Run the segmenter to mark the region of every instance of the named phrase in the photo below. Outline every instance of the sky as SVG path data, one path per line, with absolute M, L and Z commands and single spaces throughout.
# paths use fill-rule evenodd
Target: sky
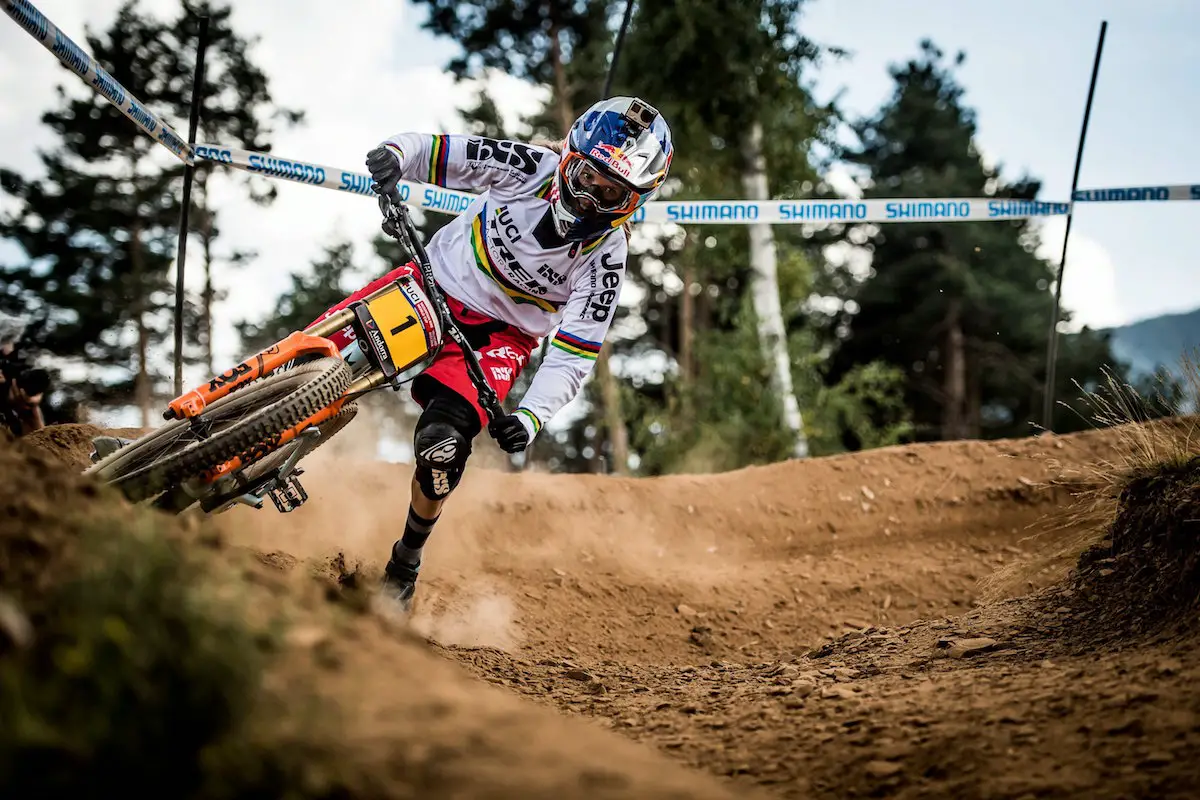
M 843 110 L 860 116 L 872 113 L 892 92 L 888 67 L 917 55 L 921 38 L 928 37 L 949 54 L 965 49 L 968 59 L 958 71 L 967 103 L 977 111 L 979 145 L 1009 179 L 1027 172 L 1043 181 L 1042 200 L 1068 199 L 1077 141 L 1101 19 L 1109 23 L 1080 176 L 1080 188 L 1200 182 L 1200 149 L 1193 144 L 1200 122 L 1200 70 L 1194 55 L 1194 36 L 1200 29 L 1200 4 L 1190 0 L 1014 0 L 1002 4 L 937 0 L 901 4 L 890 0 L 812 0 L 802 18 L 804 32 L 821 43 L 847 48 L 852 57 L 810 75 L 821 100 L 840 93 Z M 425 13 L 407 2 L 289 0 L 285 14 L 280 3 L 234 3 L 233 19 L 240 32 L 260 38 L 251 55 L 268 75 L 276 102 L 308 112 L 305 125 L 276 133 L 273 151 L 277 155 L 363 171 L 365 152 L 400 130 L 459 132 L 461 123 L 455 109 L 471 99 L 472 88 L 456 84 L 443 68 L 455 47 L 419 29 Z M 1200 283 L 1193 256 L 1200 231 L 1200 202 L 1155 204 L 1080 204 L 1073 220 L 1063 303 L 1080 323 L 1103 327 L 1200 307 Z M 378 209 L 368 198 L 280 181 L 278 201 L 262 209 L 240 197 L 232 181 L 212 181 L 228 249 L 250 248 L 260 255 L 250 267 L 217 276 L 230 295 L 217 314 L 227 324 L 216 333 L 217 361 L 232 363 L 240 357 L 233 321 L 264 316 L 295 270 L 309 263 L 333 237 L 348 236 L 362 255 L 378 227 Z M 55 85 L 86 91 L 41 45 L 5 16 L 0 28 L 0 166 L 37 174 L 37 151 L 54 141 L 38 117 L 52 104 Z M 84 43 L 85 25 L 100 29 L 113 18 L 119 0 L 37 0 L 35 6 L 78 43 Z M 541 91 L 501 74 L 487 83 L 497 104 L 511 121 L 538 106 Z M 1057 263 L 1062 246 L 1063 218 L 1045 225 L 1043 253 Z M 142 0 L 142 9 L 173 14 L 173 0 Z M 190 248 L 187 269 L 192 279 L 199 279 L 198 247 Z M 0 242 L 0 262 L 20 257 L 11 244 Z M 187 132 L 187 119 L 169 120 L 178 131 Z

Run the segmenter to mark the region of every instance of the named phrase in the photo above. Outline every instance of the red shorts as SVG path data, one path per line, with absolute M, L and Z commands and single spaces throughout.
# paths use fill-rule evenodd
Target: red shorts
M 452 316 L 469 341 L 477 347 L 484 375 L 500 402 L 504 401 L 513 384 L 528 362 L 538 340 L 512 326 L 469 309 L 443 291 Z M 440 352 L 422 374 L 452 390 L 471 403 L 478 413 L 482 428 L 486 428 L 488 419 L 478 400 L 478 393 L 468 374 L 461 349 L 448 335 Z M 367 284 L 314 320 L 318 321 L 379 289 L 386 284 L 404 275 L 410 275 L 422 286 L 422 277 L 414 262 L 410 262 Z M 353 328 L 349 326 L 327 337 L 340 349 L 356 339 Z M 414 393 L 414 399 L 424 408 L 425 400 Z

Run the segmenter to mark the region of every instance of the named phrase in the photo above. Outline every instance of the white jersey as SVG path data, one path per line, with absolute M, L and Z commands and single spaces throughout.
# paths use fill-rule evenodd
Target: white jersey
M 538 339 L 557 329 L 546 357 L 517 409 L 532 438 L 546 422 L 573 398 L 592 369 L 612 319 L 624 279 L 627 250 L 626 236 L 619 230 L 592 241 L 563 244 L 551 227 L 548 196 L 561 157 L 545 147 L 475 136 L 402 133 L 384 143 L 399 155 L 404 179 L 481 194 L 468 208 L 432 236 L 426 247 L 436 280 L 443 290 L 470 309 L 509 324 Z

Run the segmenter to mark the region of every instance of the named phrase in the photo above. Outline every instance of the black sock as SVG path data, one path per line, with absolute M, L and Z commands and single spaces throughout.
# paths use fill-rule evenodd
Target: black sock
M 404 532 L 401 539 L 393 546 L 393 559 L 412 565 L 419 564 L 422 550 L 432 531 L 438 517 L 427 519 L 417 514 L 410 505 Z

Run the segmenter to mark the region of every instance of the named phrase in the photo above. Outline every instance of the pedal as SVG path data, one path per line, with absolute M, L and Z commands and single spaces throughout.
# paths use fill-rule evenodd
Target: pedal
M 92 439 L 93 450 L 89 453 L 89 457 L 93 464 L 102 460 L 126 445 L 130 444 L 133 440 L 125 439 L 117 437 L 105 436 L 97 436 Z
M 275 485 L 268 492 L 275 506 L 280 513 L 287 513 L 294 510 L 304 504 L 308 500 L 308 495 L 296 477 L 293 475 L 281 481 L 276 481 Z

